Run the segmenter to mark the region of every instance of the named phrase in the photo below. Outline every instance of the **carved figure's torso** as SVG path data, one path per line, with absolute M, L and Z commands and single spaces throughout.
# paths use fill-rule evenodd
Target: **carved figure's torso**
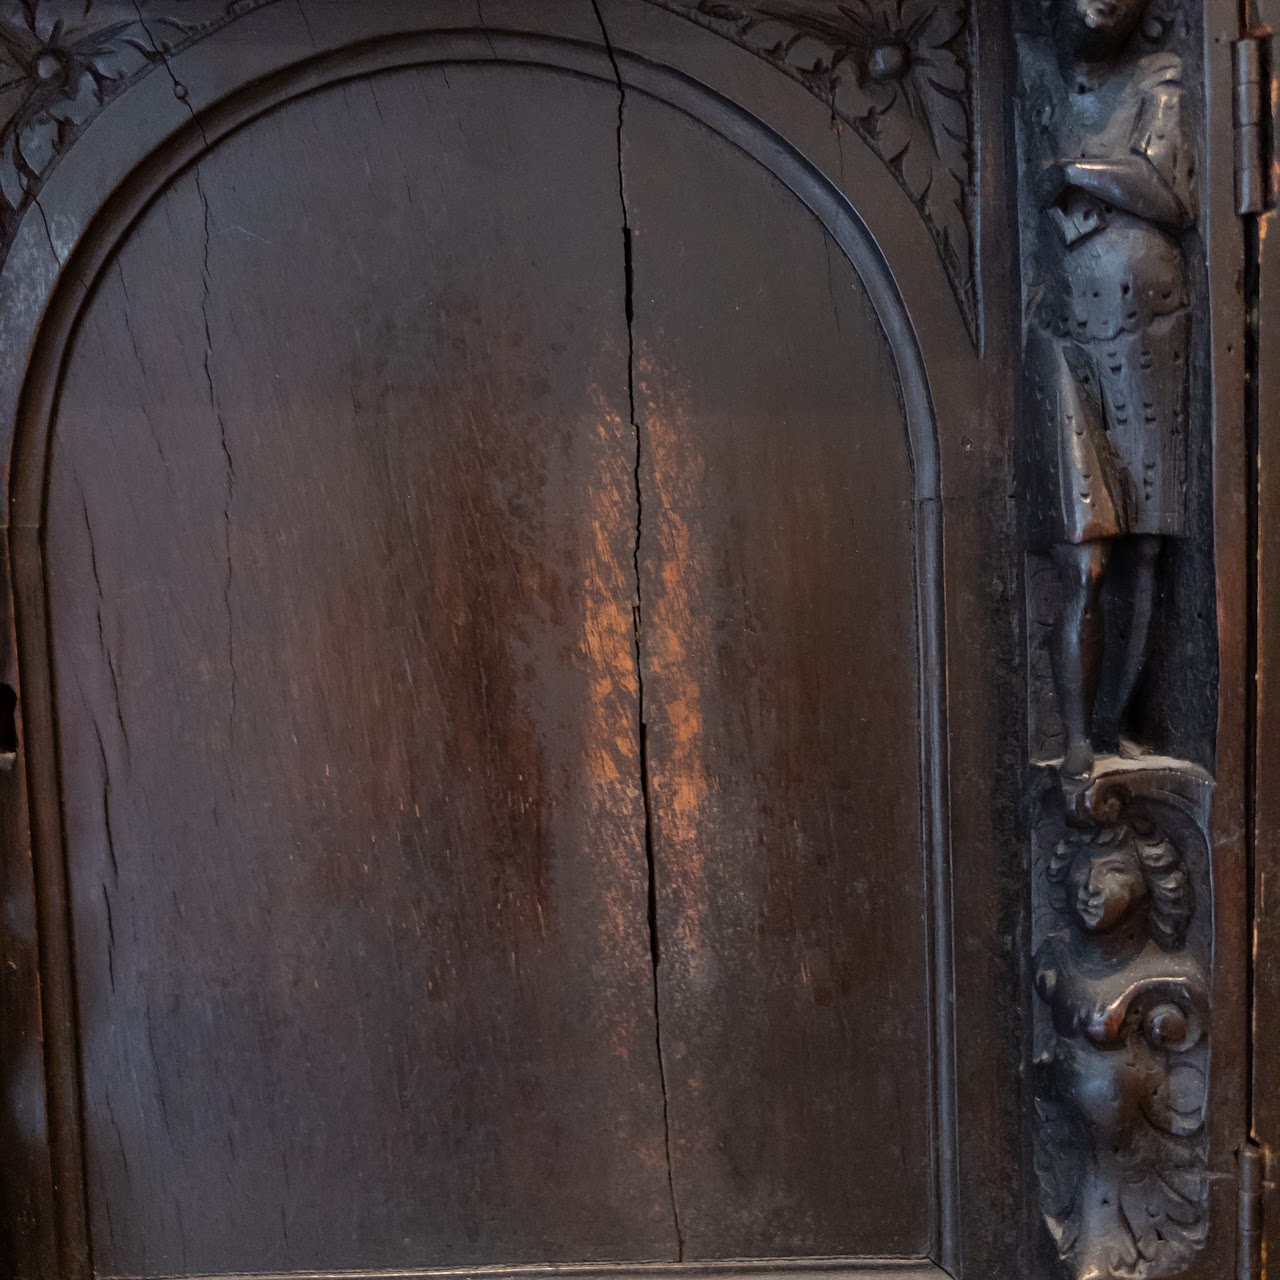
M 1029 349 L 1048 446 L 1044 475 L 1052 480 L 1041 502 L 1047 542 L 1078 542 L 1133 534 L 1179 536 L 1186 530 L 1187 354 L 1190 336 L 1187 267 L 1175 227 L 1161 208 L 1122 208 L 1070 184 L 1039 213 L 1031 320 L 1041 339 Z M 1036 173 L 1073 161 L 1148 162 L 1156 187 L 1182 209 L 1192 208 L 1195 185 L 1194 149 L 1186 136 L 1181 61 L 1171 53 L 1154 53 L 1082 75 L 1065 72 L 1049 41 L 1031 41 L 1024 46 L 1024 65 L 1029 69 L 1029 158 Z
M 1065 929 L 1048 937 L 1036 956 L 1036 984 L 1041 995 L 1050 1005 L 1058 1035 L 1083 1038 L 1099 1048 L 1114 1048 L 1124 1037 L 1139 1004 L 1143 1009 L 1161 1000 L 1185 1007 L 1188 1017 L 1202 1022 L 1208 995 L 1200 968 L 1185 951 L 1168 952 L 1149 939 L 1133 958 L 1112 964 L 1095 962 L 1083 951 L 1073 932 Z
M 1089 193 L 1070 189 L 1062 202 L 1044 212 L 1046 300 L 1053 299 L 1047 318 L 1060 336 L 1100 343 L 1147 328 L 1156 318 L 1174 313 L 1187 305 L 1186 267 L 1175 237 L 1155 221 L 1115 207 Z M 1169 54 L 1155 54 L 1094 79 L 1064 79 L 1055 57 L 1050 59 L 1038 91 L 1037 118 L 1042 119 L 1040 165 L 1071 159 L 1113 160 L 1146 156 L 1175 195 L 1188 200 L 1195 170 L 1188 168 L 1190 150 L 1182 135 L 1183 95 L 1180 60 Z

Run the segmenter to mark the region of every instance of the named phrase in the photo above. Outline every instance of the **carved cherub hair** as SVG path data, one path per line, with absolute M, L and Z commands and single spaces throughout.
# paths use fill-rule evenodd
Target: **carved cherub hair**
M 1194 892 L 1184 858 L 1174 843 L 1157 831 L 1150 838 L 1134 835 L 1140 862 L 1150 891 L 1149 918 L 1153 937 L 1162 948 L 1169 950 L 1180 948 L 1184 944 L 1194 909 Z
M 1059 892 L 1061 909 L 1067 910 L 1067 885 L 1072 865 L 1080 856 L 1101 856 L 1122 846 L 1135 854 L 1148 890 L 1148 923 L 1151 937 L 1163 950 L 1178 950 L 1184 945 L 1194 908 L 1194 891 L 1184 858 L 1174 842 L 1157 830 L 1148 835 L 1140 834 L 1128 826 L 1120 826 L 1084 839 L 1062 840 L 1049 860 L 1047 878 Z

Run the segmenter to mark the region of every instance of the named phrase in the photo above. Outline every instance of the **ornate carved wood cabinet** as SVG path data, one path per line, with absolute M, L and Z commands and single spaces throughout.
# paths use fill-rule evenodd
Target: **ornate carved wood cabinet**
M 1130 1280 L 1259 1274 L 1266 1258 L 1269 1145 L 1280 1140 L 1277 854 L 1277 416 L 1271 9 L 1221 0 L 0 0 L 0 410 L 6 522 L 0 561 L 0 1262 L 12 1277 L 550 1275 Z

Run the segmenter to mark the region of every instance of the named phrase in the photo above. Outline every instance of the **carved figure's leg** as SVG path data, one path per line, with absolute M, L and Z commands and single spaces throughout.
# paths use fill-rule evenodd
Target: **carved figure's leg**
M 1108 709 L 1108 736 L 1117 740 L 1122 729 L 1124 718 L 1146 663 L 1150 647 L 1150 638 L 1156 591 L 1156 572 L 1163 539 L 1154 535 L 1138 535 L 1128 540 L 1127 552 L 1126 579 L 1129 588 L 1127 601 L 1128 637 L 1120 670 L 1114 706 Z
M 1064 601 L 1052 647 L 1055 682 L 1067 741 L 1063 772 L 1074 777 L 1086 777 L 1093 763 L 1091 725 L 1102 655 L 1100 596 L 1110 545 L 1099 540 L 1075 544 L 1062 544 L 1054 548 L 1053 556 L 1064 590 Z

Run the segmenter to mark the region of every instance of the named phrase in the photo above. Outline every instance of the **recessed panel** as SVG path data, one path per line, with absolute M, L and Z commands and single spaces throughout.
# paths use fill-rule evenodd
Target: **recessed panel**
M 673 1256 L 652 1006 L 632 625 L 634 497 L 616 165 L 616 96 L 610 87 L 544 72 L 458 68 L 399 72 L 326 90 L 278 110 L 232 137 L 161 194 L 105 274 L 74 346 L 53 442 L 48 559 L 82 1022 L 90 1205 L 97 1268 L 106 1273 L 272 1270 Z
M 616 86 L 547 69 L 453 65 L 388 72 L 313 92 L 250 122 L 164 188 L 97 281 L 68 362 L 51 448 L 46 561 L 80 1021 L 89 1211 L 99 1274 L 162 1275 L 562 1262 L 924 1254 L 933 1235 L 927 887 L 923 839 L 915 486 L 894 357 L 856 269 L 791 190 L 700 122 L 629 90 L 620 153 Z

